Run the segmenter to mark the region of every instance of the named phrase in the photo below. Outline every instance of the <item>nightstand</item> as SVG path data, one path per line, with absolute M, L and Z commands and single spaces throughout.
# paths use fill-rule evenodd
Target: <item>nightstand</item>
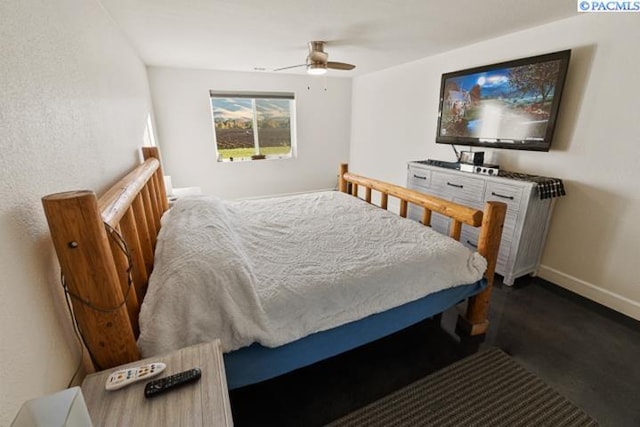
M 220 342 L 216 340 L 210 343 L 201 344 L 185 348 L 163 356 L 153 357 L 86 376 L 81 387 L 94 426 L 214 426 L 233 426 Z M 144 388 L 147 381 L 139 381 L 119 390 L 105 391 L 105 383 L 110 373 L 115 370 L 150 362 L 164 362 L 167 366 L 166 370 L 153 379 L 165 377 L 198 366 L 202 371 L 202 377 L 195 383 L 183 386 L 149 399 L 144 397 Z

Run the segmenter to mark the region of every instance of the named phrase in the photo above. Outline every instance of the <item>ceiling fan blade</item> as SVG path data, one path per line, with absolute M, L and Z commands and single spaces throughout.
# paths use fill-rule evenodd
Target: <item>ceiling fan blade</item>
M 301 64 L 299 65 L 290 66 L 276 69 L 272 70 L 274 71 L 279 71 L 294 68 L 305 66 L 308 64 Z
M 327 68 L 341 70 L 351 70 L 355 68 L 355 65 L 346 63 L 329 61 L 326 65 Z

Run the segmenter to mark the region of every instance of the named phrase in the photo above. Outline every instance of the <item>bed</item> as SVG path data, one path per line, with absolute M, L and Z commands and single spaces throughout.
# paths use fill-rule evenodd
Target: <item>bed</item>
M 91 190 L 57 193 L 43 197 L 43 205 L 65 283 L 79 327 L 96 369 L 104 369 L 222 336 L 228 384 L 231 389 L 263 381 L 338 354 L 397 331 L 445 310 L 468 298 L 466 314 L 458 317 L 457 333 L 474 336 L 484 334 L 488 328 L 487 312 L 506 205 L 490 201 L 481 211 L 349 172 L 346 163 L 339 166 L 338 191 L 254 201 L 222 201 L 207 196 L 180 201 L 169 211 L 158 150 L 154 147 L 143 147 L 143 162 L 98 198 Z M 477 253 L 472 253 L 457 242 L 463 226 L 481 227 Z M 440 237 L 428 227 L 432 211 L 451 217 L 450 237 Z M 405 219 L 409 203 L 423 208 L 422 224 Z M 399 217 L 387 211 L 389 196 L 399 199 Z M 361 253 L 360 246 L 376 250 Z

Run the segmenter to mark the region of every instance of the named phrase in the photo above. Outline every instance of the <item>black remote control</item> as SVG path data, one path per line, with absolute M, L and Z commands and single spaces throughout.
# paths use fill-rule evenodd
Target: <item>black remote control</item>
M 201 376 L 201 370 L 198 368 L 194 368 L 170 376 L 151 381 L 146 384 L 144 393 L 146 398 L 150 398 L 170 390 L 198 380 Z

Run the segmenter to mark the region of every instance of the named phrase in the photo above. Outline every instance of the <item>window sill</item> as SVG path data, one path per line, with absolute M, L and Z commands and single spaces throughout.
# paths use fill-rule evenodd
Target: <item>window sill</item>
M 254 161 L 273 160 L 287 160 L 294 159 L 294 156 L 267 156 L 263 158 L 241 157 L 242 158 L 225 159 L 220 159 L 216 162 L 221 163 L 231 163 L 250 162 Z

